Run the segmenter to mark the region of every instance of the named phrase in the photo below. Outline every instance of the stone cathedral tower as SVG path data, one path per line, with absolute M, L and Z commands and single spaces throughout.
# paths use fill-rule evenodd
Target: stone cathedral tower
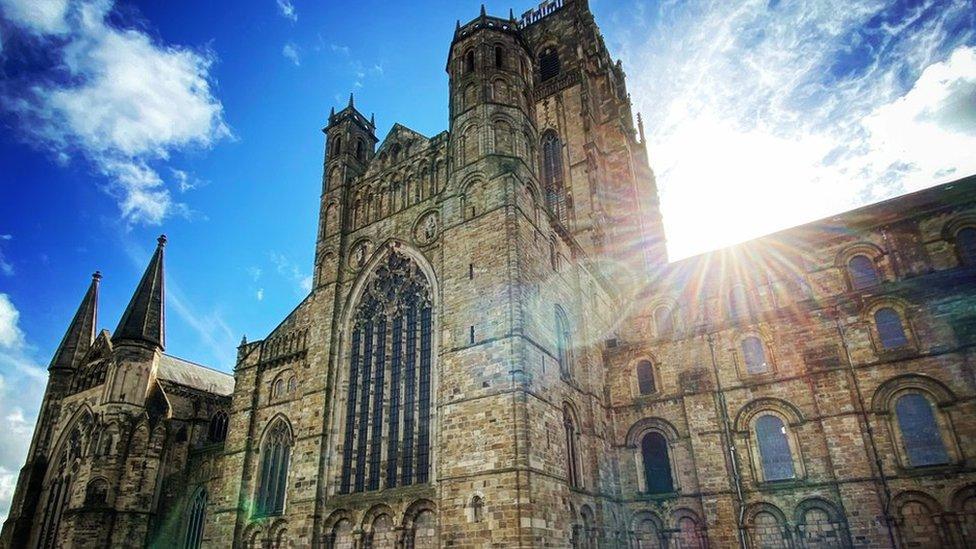
M 240 344 L 232 377 L 165 354 L 163 238 L 115 332 L 95 332 L 99 276 L 91 284 L 55 357 L 35 436 L 0 541 L 2 547 L 106 547 L 110 546 L 371 549 L 459 548 L 976 547 L 976 311 L 976 178 L 972 177 L 682 261 L 668 263 L 657 193 L 640 126 L 635 130 L 623 69 L 608 52 L 586 0 L 548 0 L 518 18 L 481 14 L 456 28 L 447 52 L 448 130 L 429 137 L 396 123 L 382 140 L 353 100 L 327 119 L 312 292 L 265 338 Z

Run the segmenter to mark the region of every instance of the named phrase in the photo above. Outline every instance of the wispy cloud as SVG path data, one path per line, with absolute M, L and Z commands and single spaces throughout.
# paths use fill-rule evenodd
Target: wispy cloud
M 20 314 L 9 295 L 0 293 L 0 521 L 6 518 L 16 484 L 17 475 L 24 462 L 47 376 L 45 371 L 32 356 L 34 352 L 19 324 Z
M 5 258 L 3 246 L 4 242 L 12 240 L 12 235 L 8 234 L 0 234 L 0 274 L 7 276 L 12 276 L 14 273 L 14 266 Z
M 294 286 L 296 295 L 303 296 L 309 293 L 312 288 L 313 279 L 311 274 L 307 274 L 301 269 L 290 259 L 284 255 L 276 252 L 271 252 L 268 256 L 274 265 L 278 274 L 289 280 Z
M 297 22 L 298 18 L 297 12 L 294 6 L 290 0 L 276 0 L 279 11 L 281 15 L 287 19 L 291 20 L 293 22 Z
M 635 1 L 613 6 L 611 50 L 621 53 L 636 109 L 643 113 L 651 162 L 660 187 L 671 254 L 680 257 L 739 241 L 976 171 L 974 124 L 976 74 L 971 63 L 976 36 L 976 15 L 969 0 L 925 1 L 911 5 L 880 0 L 797 2 L 769 0 L 681 2 L 676 0 L 653 2 Z
M 296 66 L 300 66 L 301 62 L 299 51 L 297 46 L 293 43 L 289 42 L 284 45 L 282 51 L 282 55 Z
M 255 296 L 258 302 L 259 301 L 263 301 L 264 297 L 264 290 L 263 288 L 259 288 L 256 293 Z
M 59 61 L 55 68 L 4 83 L 0 90 L 3 107 L 17 116 L 24 137 L 51 150 L 62 164 L 77 155 L 86 158 L 109 182 L 105 189 L 118 201 L 122 217 L 129 222 L 157 224 L 169 215 L 186 210 L 176 203 L 154 164 L 167 160 L 172 152 L 189 147 L 208 148 L 231 133 L 224 121 L 222 104 L 212 93 L 210 70 L 215 58 L 212 53 L 157 42 L 141 29 L 117 26 L 110 1 L 52 0 L 39 3 L 31 0 L 0 0 L 6 18 L 28 39 Z

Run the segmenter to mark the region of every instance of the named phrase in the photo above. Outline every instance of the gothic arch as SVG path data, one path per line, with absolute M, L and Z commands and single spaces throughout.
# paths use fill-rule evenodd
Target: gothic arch
M 438 289 L 432 266 L 420 251 L 397 240 L 390 239 L 376 251 L 359 274 L 343 306 L 338 344 L 340 351 L 335 364 L 336 374 L 331 405 L 335 407 L 332 416 L 334 458 L 330 467 L 330 489 L 337 493 L 350 493 L 418 483 L 427 484 L 436 478 L 437 445 L 431 443 L 438 426 L 436 405 L 439 337 Z M 381 421 L 391 426 L 395 409 L 392 402 L 373 399 L 373 406 L 357 396 L 367 391 L 383 391 L 384 375 L 402 375 L 404 382 L 402 396 L 404 410 L 410 398 L 415 411 L 411 416 L 404 415 L 404 427 L 396 436 L 403 436 L 403 447 L 381 444 L 363 428 L 367 421 Z M 360 360 L 369 357 L 365 342 L 374 336 L 385 337 L 396 329 L 415 330 L 416 343 L 396 350 L 391 347 L 389 357 L 402 356 L 401 368 L 376 370 L 375 375 L 366 367 L 358 369 Z M 383 276 L 393 284 L 393 293 L 379 293 L 371 283 Z M 382 302 L 394 307 L 372 309 Z M 378 358 L 386 348 L 375 347 Z M 369 471 L 368 481 L 362 477 Z M 406 425 L 408 417 L 413 421 Z

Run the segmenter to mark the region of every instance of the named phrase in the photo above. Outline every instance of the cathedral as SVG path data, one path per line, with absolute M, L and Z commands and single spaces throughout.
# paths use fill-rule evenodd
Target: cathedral
M 612 60 L 586 0 L 548 0 L 520 17 L 481 14 L 456 28 L 448 51 L 449 129 L 429 137 L 396 123 L 383 140 L 353 101 L 327 118 L 313 289 L 264 339 L 240 342 L 232 376 L 166 353 L 164 236 L 114 331 L 98 329 L 99 273 L 94 275 L 54 357 L 33 438 L 0 539 L 2 548 L 198 547 L 363 549 L 478 548 L 962 548 L 976 544 L 976 175 L 687 259 L 668 262 L 657 190 L 639 117 L 633 117 L 622 63 Z

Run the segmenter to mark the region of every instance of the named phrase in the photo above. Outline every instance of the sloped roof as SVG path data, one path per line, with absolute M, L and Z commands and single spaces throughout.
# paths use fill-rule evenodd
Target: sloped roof
M 162 354 L 160 359 L 157 376 L 160 379 L 199 390 L 223 396 L 228 396 L 232 394 L 234 389 L 234 376 L 170 355 Z

